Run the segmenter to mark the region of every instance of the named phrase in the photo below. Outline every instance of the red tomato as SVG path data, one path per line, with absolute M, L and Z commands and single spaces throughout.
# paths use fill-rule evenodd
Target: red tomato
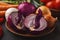
M 0 37 L 1 37 L 3 33 L 2 28 L 2 26 L 0 26 Z
M 1 19 L 0 17 L 0 22 L 1 24 L 4 20 L 3 16 Z
M 56 1 L 51 1 L 46 4 L 46 6 L 52 9 L 55 9 L 60 10 L 60 0 L 54 0 Z
M 0 11 L 0 17 L 4 17 L 5 15 L 5 11 Z
M 59 9 L 60 11 L 60 0 L 55 0 L 55 9 Z
M 55 1 L 51 1 L 47 3 L 46 6 L 51 9 L 55 9 Z
M 39 0 L 42 2 L 46 4 L 48 2 L 53 0 Z

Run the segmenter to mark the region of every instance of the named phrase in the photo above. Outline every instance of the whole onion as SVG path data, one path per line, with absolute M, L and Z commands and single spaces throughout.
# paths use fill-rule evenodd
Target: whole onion
M 30 14 L 34 12 L 35 12 L 36 9 L 34 5 L 30 3 L 26 2 L 21 3 L 18 7 L 19 13 L 23 14 L 24 16 L 25 17 Z

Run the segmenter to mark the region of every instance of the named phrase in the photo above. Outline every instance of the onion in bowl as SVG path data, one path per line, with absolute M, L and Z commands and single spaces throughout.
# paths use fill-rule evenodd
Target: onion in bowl
M 19 25 L 17 25 L 13 23 L 11 15 L 9 15 L 8 20 L 7 22 L 10 27 L 16 32 L 19 33 L 25 33 L 25 30 L 24 32 L 25 28 L 24 30 L 22 28 L 24 27 L 22 27 Z M 14 21 L 15 21 L 15 20 L 14 19 Z
M 28 28 L 30 28 L 30 26 L 33 26 L 34 22 L 34 20 L 36 16 L 35 14 L 30 14 L 30 15 L 26 17 L 24 21 L 24 25 Z
M 13 29 L 17 32 L 20 32 L 20 29 L 22 29 L 21 25 L 19 25 L 21 21 L 22 19 L 23 21 L 22 14 L 20 18 L 18 15 L 18 9 L 14 8 L 9 8 L 6 12 L 5 17 L 7 22 L 11 27 Z
M 10 20 L 12 20 L 12 22 L 17 28 L 18 29 L 22 29 L 23 23 L 23 18 L 21 16 L 21 22 L 20 19 L 18 15 L 18 12 L 12 12 L 14 13 L 10 14 L 11 18 Z M 9 19 L 8 18 L 8 20 L 9 20 Z
M 31 31 L 40 31 L 44 30 L 47 26 L 47 24 L 46 20 L 42 17 L 41 18 L 39 21 L 40 26 L 38 28 L 34 28 L 37 27 L 35 25 L 35 21 L 36 15 L 34 14 L 30 14 L 32 15 L 27 16 L 24 22 L 24 25 Z
M 34 5 L 30 3 L 26 2 L 21 3 L 18 7 L 19 13 L 23 14 L 24 16 L 25 17 L 34 12 L 35 12 L 36 9 Z
M 8 16 L 13 12 L 15 12 L 19 10 L 15 8 L 11 8 L 7 9 L 7 10 L 5 14 L 6 21 L 8 21 Z
M 40 13 L 39 12 L 40 9 L 42 11 L 42 15 L 45 17 L 47 15 L 51 16 L 51 13 L 48 7 L 44 6 L 41 6 L 36 10 L 36 14 Z

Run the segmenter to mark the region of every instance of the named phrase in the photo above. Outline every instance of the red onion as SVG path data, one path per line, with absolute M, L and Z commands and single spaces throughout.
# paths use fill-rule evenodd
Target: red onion
M 40 26 L 40 22 L 39 22 L 42 16 L 42 12 L 39 8 L 39 11 L 37 12 L 39 12 L 36 17 L 35 20 L 35 28 L 38 28 Z
M 29 27 L 33 26 L 33 20 L 34 22 L 35 23 L 34 19 L 35 20 L 36 15 L 34 14 L 30 14 L 30 15 L 26 17 L 24 21 L 24 25 L 28 28 L 31 28 Z
M 19 31 L 13 23 L 11 19 L 11 16 L 9 15 L 7 23 L 9 24 L 11 28 L 17 32 Z
M 15 12 L 19 10 L 15 8 L 11 8 L 7 9 L 7 10 L 5 14 L 6 21 L 8 21 L 8 16 L 13 12 Z
M 30 14 L 32 15 L 27 16 L 24 22 L 24 25 L 32 31 L 40 31 L 44 30 L 47 26 L 47 24 L 46 20 L 42 17 L 40 18 L 39 23 L 40 26 L 38 28 L 34 28 L 37 27 L 35 25 L 35 21 L 36 15 L 34 14 Z
M 35 31 L 40 31 L 44 30 L 47 26 L 47 22 L 46 21 L 42 16 L 39 22 L 40 22 L 40 27 L 36 29 L 33 30 Z
M 20 4 L 18 8 L 20 14 L 21 12 L 25 17 L 30 14 L 36 11 L 34 10 L 36 9 L 34 5 L 30 3 L 26 2 L 24 2 Z

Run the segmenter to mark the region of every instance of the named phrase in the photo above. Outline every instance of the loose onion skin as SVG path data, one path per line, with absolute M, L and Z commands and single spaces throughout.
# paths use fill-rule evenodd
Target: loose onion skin
M 26 2 L 21 3 L 18 7 L 19 13 L 22 13 L 24 16 L 25 17 L 34 12 L 35 12 L 36 9 L 34 5 L 30 3 Z

